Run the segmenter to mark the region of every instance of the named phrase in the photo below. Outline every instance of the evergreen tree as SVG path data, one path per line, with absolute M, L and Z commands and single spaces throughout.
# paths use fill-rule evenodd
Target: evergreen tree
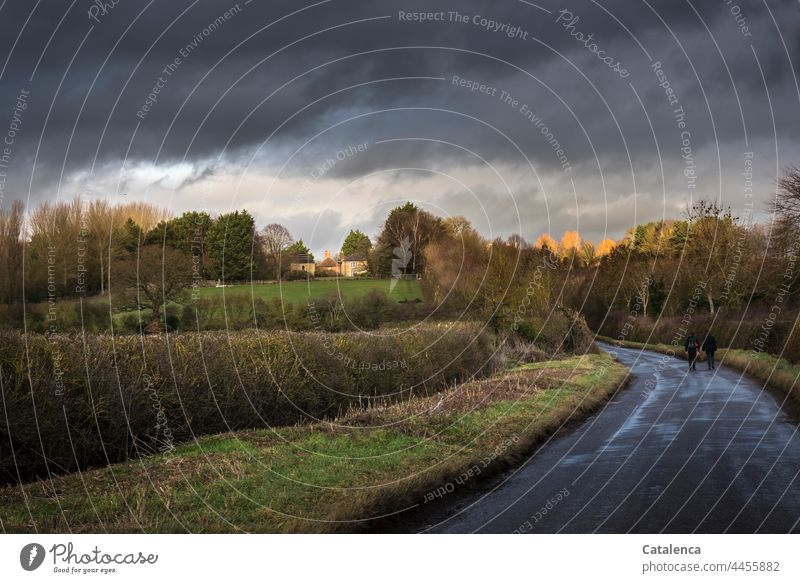
M 253 217 L 245 210 L 222 214 L 208 229 L 206 240 L 208 255 L 213 263 L 211 271 L 213 277 L 227 281 L 244 280 L 250 278 L 254 268 L 253 251 L 255 232 L 255 222 Z
M 362 254 L 366 257 L 372 247 L 372 243 L 369 237 L 364 233 L 359 230 L 350 230 L 342 245 L 341 254 L 347 256 L 357 254 Z

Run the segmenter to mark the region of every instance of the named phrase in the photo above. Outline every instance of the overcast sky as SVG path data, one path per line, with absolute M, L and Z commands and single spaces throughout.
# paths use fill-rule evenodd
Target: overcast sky
M 338 248 L 350 227 L 375 235 L 388 209 L 408 199 L 440 215 L 465 215 L 488 237 L 520 233 L 531 240 L 546 231 L 558 238 L 565 229 L 578 229 L 586 239 L 619 238 L 634 223 L 677 216 L 693 198 L 717 199 L 744 217 L 751 207 L 763 222 L 776 178 L 785 166 L 800 162 L 800 2 L 704 0 L 526 1 L 330 1 L 122 0 L 95 3 L 89 0 L 0 0 L 0 189 L 3 206 L 18 198 L 28 205 L 74 196 L 137 199 L 168 207 L 175 215 L 192 208 L 217 213 L 247 207 L 259 223 L 281 222 L 316 251 Z

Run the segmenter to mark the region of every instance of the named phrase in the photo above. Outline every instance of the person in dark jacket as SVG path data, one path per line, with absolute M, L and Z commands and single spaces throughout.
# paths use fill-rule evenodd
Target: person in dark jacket
M 703 343 L 702 350 L 706 353 L 706 357 L 709 371 L 715 368 L 714 363 L 714 355 L 716 351 L 717 347 L 716 341 L 710 330 Z
M 697 353 L 699 346 L 699 342 L 693 331 L 688 336 L 685 343 L 685 348 L 687 355 L 689 363 L 689 371 L 696 371 L 696 363 Z

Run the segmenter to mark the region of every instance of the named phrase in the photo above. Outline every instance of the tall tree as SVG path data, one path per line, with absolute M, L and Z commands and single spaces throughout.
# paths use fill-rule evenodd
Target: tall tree
M 253 257 L 255 230 L 255 222 L 253 217 L 245 210 L 220 215 L 216 222 L 209 227 L 206 239 L 208 247 L 208 254 L 213 262 L 212 273 L 214 277 L 228 281 L 247 280 L 253 272 L 254 266 Z
M 372 243 L 369 237 L 364 233 L 359 230 L 350 230 L 342 245 L 341 252 L 343 256 L 354 255 L 362 255 L 366 258 L 372 247 Z
M 519 233 L 515 233 L 510 235 L 507 240 L 508 244 L 518 249 L 527 249 L 530 245 Z
M 286 266 L 282 266 L 281 258 L 285 251 L 293 242 L 293 237 L 287 228 L 275 222 L 264 227 L 260 234 L 260 239 L 265 256 L 268 268 L 269 276 L 277 279 L 281 271 Z
M 777 184 L 778 188 L 773 204 L 773 209 L 776 214 L 793 225 L 795 229 L 800 228 L 800 166 L 793 166 L 786 169 L 783 176 L 779 179 Z
M 595 250 L 597 257 L 602 257 L 607 255 L 613 250 L 617 243 L 612 239 L 607 238 L 600 241 L 597 245 Z
M 419 274 L 424 270 L 423 250 L 427 245 L 440 239 L 446 232 L 441 219 L 417 207 L 413 203 L 409 202 L 402 206 L 397 207 L 390 212 L 378 237 L 377 244 L 370 256 L 370 270 L 378 275 L 389 276 L 397 272 Z
M 115 290 L 116 304 L 122 309 L 134 310 L 143 309 L 150 310 L 150 322 L 160 322 L 163 317 L 163 310 L 171 302 L 183 302 L 186 288 L 190 286 L 192 281 L 192 273 L 191 260 L 188 254 L 168 246 L 144 245 L 135 253 L 131 253 L 127 258 L 117 261 L 114 266 L 112 284 L 119 287 Z
M 579 251 L 581 242 L 581 238 L 578 232 L 567 230 L 562 237 L 560 245 L 560 251 L 563 257 L 567 257 Z
M 208 213 L 204 212 L 190 211 L 184 213 L 179 217 L 168 220 L 162 221 L 148 233 L 145 239 L 145 244 L 167 245 L 192 256 L 194 262 L 198 264 L 200 272 L 205 278 L 209 275 L 210 263 L 206 241 L 209 229 L 213 226 L 213 221 Z
M 263 242 L 266 253 L 271 256 L 278 256 L 294 241 L 290 231 L 281 224 L 273 223 L 266 226 L 262 231 Z
M 48 295 L 52 297 L 61 297 L 74 294 L 79 273 L 77 268 L 78 248 L 78 238 L 81 222 L 81 201 L 77 198 L 69 201 L 46 202 L 34 209 L 30 216 L 30 239 L 27 256 L 30 260 L 26 272 L 26 293 L 30 299 L 42 298 Z
M 309 248 L 304 243 L 302 238 L 285 248 L 284 255 L 288 258 L 288 262 L 295 262 L 303 260 L 303 261 L 314 262 L 314 257 Z
M 696 274 L 706 282 L 704 290 L 710 311 L 712 315 L 721 302 L 731 303 L 731 299 L 738 301 L 743 292 L 737 291 L 735 283 L 740 270 L 741 254 L 745 251 L 740 248 L 743 240 L 738 218 L 732 215 L 730 208 L 724 208 L 716 202 L 709 202 L 701 200 L 686 211 L 689 226 L 686 250 L 687 264 Z
M 689 230 L 689 224 L 687 221 L 683 220 L 674 223 L 667 245 L 670 252 L 675 256 L 680 256 L 685 250 L 688 242 Z
M 488 262 L 487 243 L 462 216 L 454 219 L 446 219 L 444 223 L 447 233 L 439 240 L 428 245 L 423 251 L 425 258 L 425 276 L 422 281 L 422 289 L 427 299 L 435 304 L 446 302 L 448 306 L 458 309 L 463 309 L 478 300 L 477 295 Z
M 22 236 L 23 232 L 23 204 L 16 200 L 8 211 L 0 207 L 0 303 L 17 303 L 22 301 L 21 292 L 21 282 L 19 276 L 22 272 L 23 246 Z
M 555 253 L 558 248 L 558 243 L 548 234 L 544 233 L 538 237 L 533 246 L 537 249 L 543 250 L 545 249 L 551 252 Z

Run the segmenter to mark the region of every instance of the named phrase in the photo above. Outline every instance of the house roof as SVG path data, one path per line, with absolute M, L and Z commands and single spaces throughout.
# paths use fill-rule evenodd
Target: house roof
M 334 258 L 328 257 L 319 263 L 320 268 L 321 267 L 335 267 L 339 264 L 333 259 Z
M 307 253 L 297 253 L 292 257 L 292 262 L 299 263 L 312 263 L 310 255 Z

